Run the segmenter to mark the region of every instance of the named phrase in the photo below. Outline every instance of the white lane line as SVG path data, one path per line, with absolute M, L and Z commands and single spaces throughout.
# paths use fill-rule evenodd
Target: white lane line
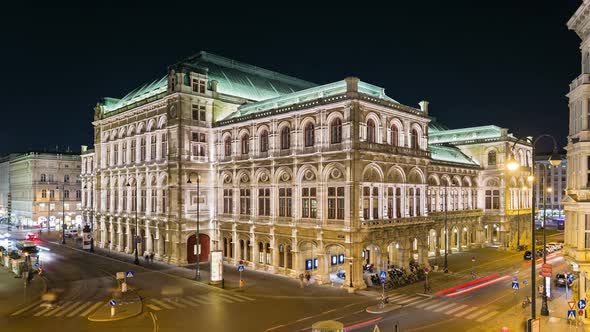
M 146 306 L 155 311 L 159 311 L 162 310 L 162 309 L 156 306 L 151 304 L 147 304 Z
M 81 311 L 93 302 L 87 302 L 81 305 L 73 311 L 67 314 L 66 317 L 72 317 Z
M 105 303 L 102 301 L 98 301 L 100 302 L 97 302 L 90 307 L 79 315 L 81 317 L 87 316 L 88 315 L 95 310 L 101 305 Z
M 493 311 L 489 313 L 488 314 L 481 317 L 476 320 L 478 322 L 483 322 L 488 319 L 497 314 L 499 312 L 497 311 Z
M 77 308 L 75 307 L 81 303 L 79 302 L 74 302 L 66 308 L 65 306 L 58 312 L 55 315 L 55 317 L 60 317 L 62 316 L 73 308 Z
M 11 314 L 11 316 L 15 316 L 20 314 L 40 304 L 41 304 L 42 300 L 39 300 L 18 310 Z
M 233 293 L 232 294 L 233 296 L 247 300 L 251 301 L 255 301 L 257 299 L 249 297 L 244 295 Z
M 488 312 L 489 309 L 488 308 L 484 308 L 471 314 L 465 317 L 467 319 L 473 319 L 487 312 Z
M 53 307 L 49 307 L 48 305 L 48 307 L 34 314 L 33 316 L 37 317 L 42 315 L 47 312 L 51 310 L 52 310 L 56 309 Z
M 464 315 L 468 314 L 470 312 L 479 309 L 476 307 L 470 307 L 465 310 L 454 315 L 456 317 L 462 317 Z
M 193 301 L 198 303 L 208 305 L 206 304 L 211 304 L 211 303 L 208 299 L 204 299 L 190 296 L 185 296 L 188 298 Z
M 416 297 L 413 297 L 406 299 L 403 300 L 398 302 L 399 304 L 403 304 L 408 303 L 414 301 L 423 299 L 423 298 L 419 296 L 414 296 Z
M 454 313 L 455 312 L 459 311 L 467 307 L 468 306 L 463 304 L 458 307 L 452 309 L 444 313 L 449 315 Z
M 218 295 L 223 297 L 228 298 L 231 300 L 237 301 L 240 302 L 246 302 L 246 300 L 238 298 L 235 298 L 229 295 L 222 293 L 218 293 Z
M 438 301 L 428 306 L 424 307 L 425 310 L 429 310 L 439 306 L 440 305 L 442 305 L 447 302 L 444 301 Z
M 191 301 L 187 299 L 183 298 L 178 298 L 178 302 L 179 301 L 193 307 L 199 306 L 199 304 Z
M 155 299 L 151 299 L 151 301 L 162 307 L 166 309 L 174 309 L 174 307 L 165 303 L 162 301 Z
M 434 310 L 432 311 L 436 312 L 440 312 L 441 311 L 455 306 L 459 304 L 456 303 L 452 303 L 445 305 Z
M 179 303 L 178 299 L 176 298 L 162 298 L 162 300 L 167 302 L 180 308 L 186 308 L 186 305 Z

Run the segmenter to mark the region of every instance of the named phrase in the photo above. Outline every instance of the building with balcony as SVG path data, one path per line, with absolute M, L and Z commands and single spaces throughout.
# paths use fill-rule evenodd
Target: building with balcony
M 540 176 L 542 180 L 535 183 L 536 197 L 538 212 L 536 218 L 541 221 L 546 214 L 546 220 L 561 220 L 565 218 L 565 215 L 562 202 L 566 196 L 567 180 L 567 164 L 565 152 L 561 153 L 563 160 L 559 166 L 552 166 L 549 162 L 550 154 L 539 154 L 535 155 L 536 174 Z
M 523 212 L 522 241 L 526 239 L 525 215 L 530 213 L 524 182 L 528 173 L 506 174 L 503 163 L 516 140 L 506 129 L 490 126 L 451 130 L 436 122 L 429 114 L 429 102 L 421 101 L 418 108 L 402 104 L 387 95 L 384 89 L 353 77 L 322 85 L 316 84 L 207 53 L 202 52 L 170 67 L 166 76 L 133 91 L 121 99 L 105 98 L 95 109 L 95 138 L 93 150 L 82 149 L 83 201 L 86 219 L 94 223 L 95 237 L 100 246 L 132 253 L 134 234 L 140 237 L 139 253 L 154 252 L 158 259 L 175 264 L 195 263 L 196 226 L 199 222 L 201 249 L 199 261 L 206 261 L 211 250 L 220 250 L 228 263 L 237 264 L 241 259 L 251 268 L 295 277 L 308 269 L 319 282 L 330 282 L 330 274 L 338 269 L 351 270 L 354 287 L 364 287 L 362 264 L 406 265 L 412 260 L 428 266 L 430 257 L 439 257 L 444 251 L 444 238 L 447 233 L 449 253 L 484 245 L 514 247 L 517 236 L 515 211 Z M 515 144 L 514 151 L 523 165 L 530 165 L 530 145 Z

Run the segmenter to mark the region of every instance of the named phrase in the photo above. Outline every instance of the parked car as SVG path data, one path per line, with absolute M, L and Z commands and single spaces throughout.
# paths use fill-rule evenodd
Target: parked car
M 16 249 L 17 247 L 18 252 L 21 256 L 27 254 L 33 257 L 36 257 L 39 251 L 39 250 L 35 244 L 36 243 L 34 243 L 30 241 L 21 241 L 16 244 Z
M 26 240 L 29 241 L 35 241 L 39 239 L 37 234 L 32 233 L 28 233 L 26 236 Z
M 78 235 L 78 230 L 76 229 L 66 229 L 65 232 L 66 237 L 72 238 L 76 238 Z
M 557 287 L 565 287 L 567 282 L 567 284 L 568 288 L 573 282 L 573 274 L 569 273 L 559 273 L 555 275 L 554 281 L 554 285 Z
M 532 252 L 527 250 L 523 255 L 523 259 L 526 260 L 531 260 L 532 258 Z

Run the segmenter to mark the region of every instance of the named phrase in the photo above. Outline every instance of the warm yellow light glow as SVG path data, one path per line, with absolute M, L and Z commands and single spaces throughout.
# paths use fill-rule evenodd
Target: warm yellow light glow
M 523 190 L 527 190 L 528 189 L 527 186 L 523 186 L 522 189 Z
M 547 192 L 552 192 L 552 187 L 548 187 L 547 190 Z
M 507 166 L 508 170 L 513 171 L 517 170 L 520 166 L 520 164 L 516 161 L 512 155 L 511 155 L 507 161 L 506 162 L 506 168 Z
M 534 179 L 532 175 L 530 176 L 528 176 L 527 179 L 529 182 L 533 182 L 533 178 Z

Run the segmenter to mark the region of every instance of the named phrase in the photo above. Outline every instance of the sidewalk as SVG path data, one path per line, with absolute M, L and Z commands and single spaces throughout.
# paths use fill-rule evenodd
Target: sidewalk
M 12 313 L 17 308 L 22 307 L 40 299 L 41 295 L 46 292 L 46 284 L 44 279 L 35 274 L 35 275 L 27 287 L 24 287 L 24 280 L 21 278 L 15 278 L 15 274 L 10 270 L 1 265 L 0 270 L 0 316 L 4 316 Z

